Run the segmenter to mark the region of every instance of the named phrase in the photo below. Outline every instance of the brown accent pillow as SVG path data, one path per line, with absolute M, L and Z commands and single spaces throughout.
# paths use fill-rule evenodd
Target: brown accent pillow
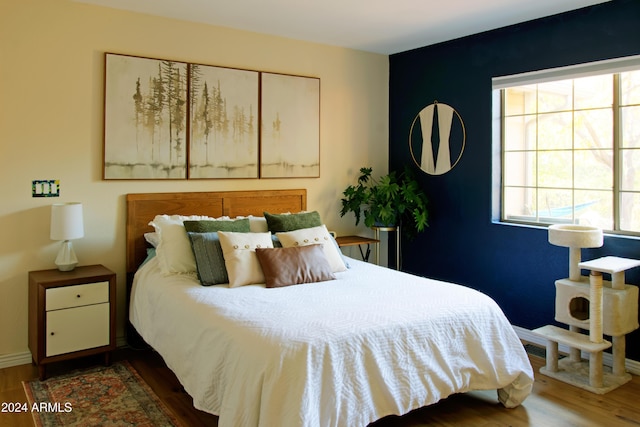
M 310 283 L 335 279 L 321 244 L 284 248 L 256 248 L 256 254 L 264 274 L 267 288 L 281 287 L 286 286 L 305 283 Z

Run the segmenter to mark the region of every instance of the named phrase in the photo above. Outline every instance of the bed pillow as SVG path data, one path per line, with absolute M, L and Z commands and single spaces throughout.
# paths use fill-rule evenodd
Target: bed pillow
M 249 218 L 240 219 L 212 220 L 202 220 L 198 221 L 194 220 L 185 220 L 184 223 L 185 230 L 188 232 L 204 233 L 221 231 L 244 232 L 250 232 L 250 227 Z
M 156 253 L 162 273 L 166 275 L 175 274 L 196 274 L 196 265 L 190 242 L 183 224 L 184 220 L 215 220 L 206 216 L 158 215 L 148 224 L 154 227 L 159 239 Z
M 146 249 L 147 256 L 145 258 L 138 268 L 141 268 L 148 262 L 153 258 L 156 256 L 156 248 L 152 247 Z
M 265 279 L 255 252 L 256 248 L 273 248 L 273 246 L 270 232 L 262 233 L 250 233 L 228 232 L 219 231 L 218 234 L 224 257 L 230 287 L 235 287 L 252 284 L 265 284 Z
M 152 247 L 155 248 L 158 246 L 159 242 L 159 236 L 157 232 L 148 232 L 143 234 L 146 242 Z
M 196 263 L 198 278 L 203 286 L 208 286 L 229 283 L 224 257 L 218 234 L 217 232 L 207 232 L 203 233 L 191 232 L 187 232 L 190 240 Z
M 329 233 L 325 225 L 308 228 L 287 232 L 282 232 L 276 234 L 283 247 L 304 246 L 314 244 L 322 244 L 323 250 L 333 272 L 338 272 L 345 271 L 346 267 L 341 254 L 337 247 L 332 241 L 332 237 Z
M 265 232 L 269 231 L 268 229 L 268 225 L 265 217 L 251 216 L 249 216 L 250 226 L 250 231 L 253 232 Z
M 255 251 L 264 275 L 267 288 L 272 288 L 307 283 L 311 283 L 335 279 L 328 261 L 320 244 L 301 246 L 285 248 L 257 248 Z
M 272 214 L 264 211 L 264 216 L 266 220 L 269 231 L 273 233 L 293 231 L 295 230 L 313 227 L 323 225 L 319 214 L 316 210 L 311 212 L 306 212 L 291 214 Z

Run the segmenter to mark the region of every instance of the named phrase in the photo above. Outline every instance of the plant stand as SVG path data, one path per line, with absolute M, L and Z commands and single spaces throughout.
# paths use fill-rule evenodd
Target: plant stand
M 396 238 L 396 270 L 400 270 L 400 239 L 401 233 L 400 226 L 371 226 L 374 231 L 374 238 L 378 241 L 376 251 L 376 265 L 380 265 L 379 248 L 380 250 L 380 232 L 395 232 Z

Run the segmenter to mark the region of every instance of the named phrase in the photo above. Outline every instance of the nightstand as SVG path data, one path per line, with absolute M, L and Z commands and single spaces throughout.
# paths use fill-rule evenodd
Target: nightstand
M 364 261 L 367 262 L 369 258 L 371 250 L 370 245 L 379 243 L 379 239 L 373 239 L 365 237 L 353 235 L 347 236 L 340 236 L 335 239 L 339 247 L 353 246 L 357 245 L 360 251 L 361 256 Z M 366 244 L 367 246 L 366 252 L 363 252 L 361 245 Z
M 116 273 L 101 265 L 80 266 L 71 271 L 63 272 L 56 269 L 29 272 L 29 346 L 34 364 L 38 365 L 40 380 L 46 379 L 46 364 L 96 354 L 104 353 L 104 361 L 107 366 L 110 362 L 110 352 L 116 349 L 115 331 L 116 321 Z

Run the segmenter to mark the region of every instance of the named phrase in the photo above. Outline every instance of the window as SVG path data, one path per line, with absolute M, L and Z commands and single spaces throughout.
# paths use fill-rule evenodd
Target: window
M 591 224 L 607 231 L 629 234 L 640 234 L 640 57 L 623 59 L 494 79 L 494 109 L 499 120 L 499 132 L 495 132 L 496 142 L 500 144 L 500 221 L 547 225 L 557 223 Z

